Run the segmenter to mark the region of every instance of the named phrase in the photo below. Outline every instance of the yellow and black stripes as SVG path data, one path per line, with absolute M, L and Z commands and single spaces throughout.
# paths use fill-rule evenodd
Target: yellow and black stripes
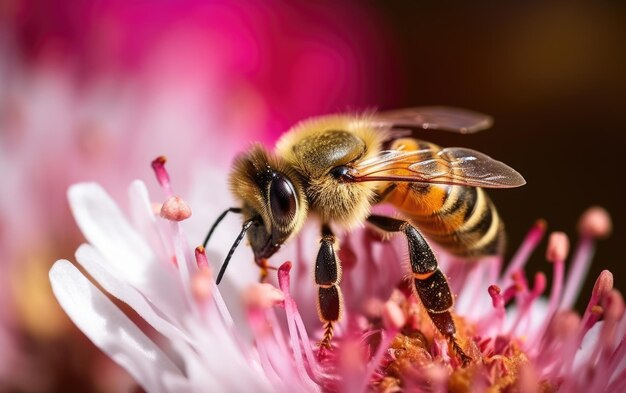
M 416 183 L 395 183 L 392 190 L 388 192 L 385 201 L 392 204 L 405 216 L 418 226 L 423 233 L 430 239 L 440 245 L 453 254 L 465 257 L 476 257 L 503 253 L 504 243 L 504 231 L 503 224 L 493 203 L 483 189 L 479 188 L 457 185 L 447 185 Z M 418 149 L 424 151 L 428 150 L 434 157 L 441 149 L 436 145 L 411 139 L 403 139 L 396 142 L 406 149 Z

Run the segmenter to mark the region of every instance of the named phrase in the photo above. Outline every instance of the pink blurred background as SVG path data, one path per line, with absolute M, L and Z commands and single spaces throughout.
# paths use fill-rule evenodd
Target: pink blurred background
M 148 163 L 159 154 L 167 154 L 180 189 L 192 186 L 188 168 L 209 164 L 226 167 L 233 157 L 222 153 L 243 149 L 252 139 L 270 143 L 294 122 L 311 115 L 347 110 L 442 104 L 471 108 L 495 116 L 495 129 L 473 136 L 434 134 L 429 139 L 443 145 L 463 145 L 481 150 L 519 169 L 529 183 L 522 189 L 491 193 L 508 225 L 510 244 L 517 245 L 535 218 L 547 218 L 551 229 L 564 230 L 574 238 L 577 216 L 590 204 L 604 205 L 614 216 L 615 235 L 601 244 L 591 276 L 608 267 L 619 277 L 624 271 L 620 243 L 626 210 L 620 191 L 621 145 L 625 137 L 626 71 L 626 12 L 622 4 L 598 2 L 502 5 L 474 3 L 457 5 L 347 2 L 219 1 L 8 1 L 0 2 L 0 167 L 3 179 L 0 201 L 0 390 L 33 392 L 66 391 L 69 385 L 80 391 L 118 391 L 134 387 L 124 372 L 101 355 L 64 317 L 51 295 L 46 272 L 57 258 L 70 258 L 82 238 L 74 224 L 64 194 L 69 184 L 90 179 L 102 183 L 118 200 L 124 197 L 127 184 L 134 178 L 152 179 Z M 616 286 L 624 291 L 624 281 L 617 280 Z M 537 256 L 535 269 L 544 268 Z

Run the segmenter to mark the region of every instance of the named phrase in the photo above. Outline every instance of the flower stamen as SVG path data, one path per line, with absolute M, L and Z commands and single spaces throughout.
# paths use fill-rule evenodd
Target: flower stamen
M 169 175 L 165 167 L 165 163 L 167 162 L 167 158 L 164 156 L 160 156 L 152 161 L 151 165 L 155 173 L 157 179 L 159 183 L 169 196 L 173 195 L 172 194 L 170 179 Z

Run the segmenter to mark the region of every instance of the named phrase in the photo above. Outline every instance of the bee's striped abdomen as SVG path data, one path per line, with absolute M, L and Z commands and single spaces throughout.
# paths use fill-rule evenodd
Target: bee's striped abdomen
M 474 257 L 499 254 L 503 252 L 505 240 L 503 224 L 494 205 L 483 189 L 456 185 L 445 185 L 418 183 L 396 183 L 394 188 L 387 194 L 385 201 L 391 203 L 405 216 L 417 225 L 420 230 L 431 240 L 440 245 L 453 254 L 466 257 Z M 422 150 L 429 149 L 433 155 L 442 150 L 436 145 L 412 139 L 399 139 L 394 145 L 402 145 L 405 150 L 418 149 Z

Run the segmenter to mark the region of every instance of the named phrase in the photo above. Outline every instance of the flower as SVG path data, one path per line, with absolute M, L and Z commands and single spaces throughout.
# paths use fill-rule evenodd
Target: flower
M 66 260 L 57 261 L 49 273 L 56 298 L 73 321 L 94 343 L 125 369 L 148 391 L 310 391 L 454 391 L 622 391 L 626 385 L 624 300 L 613 287 L 613 276 L 606 270 L 599 276 L 582 319 L 571 309 L 592 258 L 595 238 L 608 235 L 611 220 L 603 209 L 591 209 L 580 219 L 580 237 L 567 278 L 564 270 L 570 242 L 562 232 L 551 234 L 546 257 L 552 265 L 554 279 L 548 299 L 542 297 L 547 285 L 545 274 L 537 273 L 529 285 L 523 267 L 547 231 L 544 222 L 537 221 L 504 272 L 501 258 L 490 258 L 470 266 L 440 253 L 440 263 L 458 297 L 454 311 L 460 345 L 473 360 L 464 367 L 443 337 L 439 336 L 402 277 L 401 265 L 388 262 L 401 259 L 404 242 L 399 238 L 385 241 L 366 229 L 344 234 L 340 256 L 344 264 L 346 316 L 338 328 L 332 351 L 318 349 L 314 341 L 321 336 L 312 308 L 312 283 L 307 283 L 306 241 L 315 235 L 305 227 L 303 235 L 278 254 L 281 259 L 292 258 L 278 267 L 277 284 L 240 283 L 234 293 L 238 301 L 227 306 L 221 289 L 214 284 L 214 271 L 203 248 L 190 249 L 179 214 L 190 211 L 182 199 L 165 211 L 151 202 L 144 184 L 135 180 L 130 189 L 132 224 L 99 185 L 93 183 L 75 184 L 68 193 L 74 215 L 89 244 L 81 245 L 75 256 L 85 273 Z M 174 196 L 163 158 L 152 163 L 167 200 Z M 144 322 L 135 319 L 105 293 L 129 306 Z M 238 275 L 232 270 L 225 280 L 232 280 Z M 239 272 L 250 268 L 241 264 Z
M 365 105 L 369 99 L 393 92 L 386 84 L 394 74 L 368 60 L 389 55 L 379 20 L 367 10 L 355 4 L 289 4 L 283 1 L 260 2 L 182 0 L 174 2 L 138 2 L 116 1 L 83 4 L 64 2 L 52 6 L 44 2 L 18 2 L 0 17 L 0 162 L 4 182 L 0 198 L 0 309 L 0 381 L 15 390 L 57 390 L 69 382 L 84 381 L 93 389 L 106 389 L 113 378 L 94 368 L 94 347 L 76 345 L 75 331 L 58 306 L 46 283 L 50 262 L 74 250 L 82 240 L 66 205 L 65 192 L 71 184 L 89 179 L 103 184 L 116 199 L 124 194 L 129 179 L 143 176 L 148 169 L 144 163 L 162 151 L 178 161 L 193 159 L 175 176 L 180 184 L 205 181 L 199 170 L 208 160 L 214 168 L 227 164 L 248 134 L 270 142 L 275 132 L 295 120 L 319 112 L 342 109 L 349 104 Z M 56 362 L 55 358 L 64 351 L 81 361 Z M 375 75 L 388 75 L 384 82 Z

